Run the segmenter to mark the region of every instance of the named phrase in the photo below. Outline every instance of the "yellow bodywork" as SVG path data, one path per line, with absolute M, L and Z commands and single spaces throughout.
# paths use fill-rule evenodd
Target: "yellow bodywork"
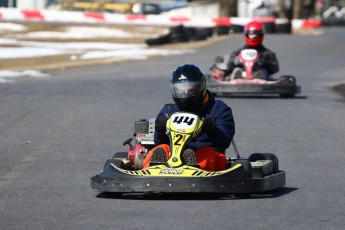
M 196 136 L 200 133 L 203 122 L 197 115 L 181 112 L 179 113 L 175 113 L 168 119 L 166 127 L 170 138 L 170 157 L 167 163 L 171 167 L 175 168 L 180 166 L 184 163 L 181 160 L 181 155 L 185 145 L 189 142 L 190 139 Z
M 113 163 L 110 163 L 114 168 L 123 173 L 131 176 L 135 176 L 158 177 L 195 177 L 193 178 L 202 177 L 212 177 L 222 175 L 242 167 L 242 165 L 238 164 L 228 169 L 221 171 L 210 172 L 195 167 L 184 165 L 180 167 L 176 168 L 170 168 L 164 165 L 151 166 L 151 167 L 145 169 L 139 170 L 125 170 L 115 166 Z
M 150 167 L 145 169 L 139 170 L 125 170 L 115 166 L 114 164 L 111 164 L 113 167 L 125 174 L 136 176 L 163 177 L 212 177 L 221 175 L 232 171 L 237 169 L 243 165 L 238 164 L 228 169 L 221 171 L 210 172 L 188 165 L 183 165 L 181 158 L 182 152 L 185 148 L 191 138 L 197 137 L 200 133 L 203 125 L 203 121 L 195 114 L 183 112 L 177 112 L 172 114 L 168 120 L 166 125 L 167 133 L 170 138 L 170 156 L 166 164 L 156 165 Z

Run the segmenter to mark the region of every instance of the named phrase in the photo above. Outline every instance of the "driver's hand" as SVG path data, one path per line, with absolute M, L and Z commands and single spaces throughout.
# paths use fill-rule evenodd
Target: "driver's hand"
M 213 132 L 216 128 L 216 122 L 214 118 L 204 118 L 203 121 L 202 133 L 206 133 L 208 134 Z
M 160 132 L 165 132 L 166 130 L 166 124 L 169 118 L 169 115 L 165 113 L 163 113 L 158 115 L 155 121 L 155 129 Z
M 254 64 L 256 69 L 261 68 L 263 68 L 265 62 L 262 60 L 260 60 Z
M 269 59 L 267 56 L 263 56 L 255 63 L 254 64 L 254 68 L 256 69 L 263 68 L 266 63 L 267 63 Z
M 238 56 L 236 56 L 234 60 L 234 65 L 237 66 L 242 66 L 242 63 Z

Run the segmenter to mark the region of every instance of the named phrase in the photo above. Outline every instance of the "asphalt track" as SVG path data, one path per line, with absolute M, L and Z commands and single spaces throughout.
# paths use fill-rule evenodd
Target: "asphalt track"
M 283 99 L 276 97 L 244 97 L 220 98 L 233 108 L 236 125 L 236 141 L 240 152 L 244 157 L 254 152 L 271 152 L 276 154 L 280 161 L 280 168 L 287 172 L 287 186 L 272 193 L 256 195 L 248 199 L 236 199 L 232 196 L 180 195 L 107 197 L 91 191 L 89 178 L 101 170 L 105 161 L 113 152 L 127 150 L 121 143 L 132 134 L 135 119 L 154 117 L 163 104 L 171 101 L 168 82 L 171 71 L 182 63 L 195 63 L 206 71 L 217 55 L 233 50 L 242 44 L 241 36 L 217 43 L 184 56 L 175 56 L 101 66 L 52 71 L 53 77 L 46 79 L 21 79 L 13 84 L 0 84 L 0 229 L 168 229 L 345 229 L 345 182 L 344 178 L 345 142 L 345 100 L 329 88 L 334 84 L 344 82 L 345 29 L 329 28 L 318 36 L 266 35 L 265 44 L 277 53 L 281 67 L 280 74 L 288 74 L 296 76 L 298 84 L 302 86 L 302 94 L 293 99 Z

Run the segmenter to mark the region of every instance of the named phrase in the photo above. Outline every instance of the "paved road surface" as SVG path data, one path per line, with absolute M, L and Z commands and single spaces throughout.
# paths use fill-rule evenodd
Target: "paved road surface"
M 287 186 L 273 193 L 255 196 L 249 199 L 234 199 L 231 195 L 220 198 L 200 195 L 143 197 L 139 196 L 125 196 L 121 198 L 103 198 L 90 190 L 89 178 L 101 170 L 105 161 L 115 151 L 124 151 L 123 141 L 132 134 L 134 121 L 143 118 L 154 117 L 164 102 L 171 102 L 171 98 L 168 83 L 170 73 L 178 64 L 195 63 L 206 71 L 216 56 L 242 45 L 242 36 L 217 43 L 191 54 L 109 65 L 105 66 L 53 71 L 53 77 L 46 79 L 22 79 L 13 84 L 0 84 L 0 229 L 166 229 L 343 229 L 345 222 L 345 184 L 343 163 L 345 159 L 345 100 L 328 88 L 332 85 L 344 81 L 344 62 L 345 50 L 343 45 L 345 34 L 345 29 L 328 28 L 320 36 L 266 35 L 265 42 L 268 47 L 277 52 L 281 65 L 281 74 L 295 75 L 302 88 L 302 94 L 294 99 L 283 99 L 272 97 L 222 98 L 233 110 L 237 127 L 236 140 L 241 154 L 246 156 L 253 152 L 273 152 L 279 157 L 281 169 L 287 171 Z

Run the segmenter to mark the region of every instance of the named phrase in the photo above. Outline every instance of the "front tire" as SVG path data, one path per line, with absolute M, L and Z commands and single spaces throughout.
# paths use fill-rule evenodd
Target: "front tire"
M 292 98 L 296 95 L 294 94 L 280 94 L 280 97 L 283 98 Z
M 234 161 L 231 166 L 234 166 L 238 164 L 241 164 L 242 167 L 239 168 L 234 171 L 234 177 L 241 178 L 252 178 L 252 173 L 253 175 L 252 168 L 250 161 L 246 159 L 238 159 Z

